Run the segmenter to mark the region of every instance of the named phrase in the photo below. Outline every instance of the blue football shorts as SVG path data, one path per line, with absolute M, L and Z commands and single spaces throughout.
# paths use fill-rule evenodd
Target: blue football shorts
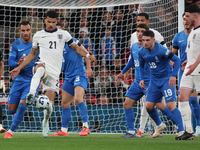
M 8 104 L 19 104 L 20 100 L 24 100 L 22 99 L 26 100 L 26 96 L 29 92 L 30 88 L 30 84 L 32 84 L 30 82 L 16 81 L 14 81 L 11 87 L 10 93 L 8 99 Z M 39 89 L 39 85 L 37 89 L 36 90 L 36 95 L 37 94 L 37 93 Z M 35 94 L 33 101 L 34 101 L 35 97 Z
M 163 81 L 158 83 L 158 82 L 154 80 L 150 80 L 149 87 L 148 86 L 146 101 L 152 102 L 155 103 L 160 103 L 162 100 L 163 95 L 165 98 L 166 104 L 167 102 L 176 101 L 176 95 L 175 86 L 171 88 L 169 85 L 169 78 L 167 79 L 163 82 Z M 164 83 L 160 85 L 159 84 L 159 83 Z
M 74 96 L 74 89 L 76 86 L 80 86 L 84 88 L 85 91 L 87 91 L 88 79 L 87 77 L 83 76 L 76 76 L 75 78 L 65 79 L 65 81 L 63 85 L 62 84 L 62 89 L 64 90 L 73 96 Z
M 143 89 L 140 87 L 139 82 L 138 84 L 135 80 L 130 87 L 125 95 L 125 96 L 137 101 L 141 99 L 140 98 L 144 95 L 146 95 L 146 91 L 148 87 L 148 84 L 150 83 L 145 83 L 146 87 Z

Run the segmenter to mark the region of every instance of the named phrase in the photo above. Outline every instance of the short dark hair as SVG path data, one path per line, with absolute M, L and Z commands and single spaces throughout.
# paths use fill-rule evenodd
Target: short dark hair
M 183 18 L 185 14 L 185 11 L 182 15 Z
M 154 38 L 154 36 L 155 36 L 153 31 L 149 30 L 147 30 L 143 32 L 143 36 L 151 36 L 149 37 Z
M 52 18 L 58 18 L 58 14 L 53 10 L 51 10 L 47 12 L 46 17 L 47 19 L 47 17 Z
M 150 29 L 149 28 L 146 24 L 140 24 L 136 27 L 138 28 L 142 28 L 146 30 L 146 31 Z
M 136 16 L 144 16 L 145 18 L 145 19 L 149 20 L 149 15 L 147 13 L 143 12 L 141 13 L 140 13 Z
M 194 13 L 200 13 L 200 8 L 196 5 L 198 4 L 192 3 L 194 4 L 191 4 L 185 8 L 185 12 Z
M 22 25 L 30 25 L 31 26 L 29 21 L 22 21 L 19 25 L 20 28 L 21 26 Z

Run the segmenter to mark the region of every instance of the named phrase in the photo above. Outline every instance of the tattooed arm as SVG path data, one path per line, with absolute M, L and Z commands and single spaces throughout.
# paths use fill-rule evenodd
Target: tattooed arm
M 70 45 L 70 49 L 71 48 L 77 53 L 83 57 L 87 57 L 86 56 L 88 53 L 86 49 L 82 48 L 75 43 L 73 43 Z
M 17 77 L 22 69 L 32 62 L 36 56 L 36 55 L 39 50 L 39 49 L 32 48 L 30 53 L 23 62 L 23 63 L 20 64 L 17 68 L 13 69 L 10 73 L 10 79 L 11 77 L 14 81 L 14 77 Z
M 38 51 L 40 50 L 38 49 L 32 48 L 30 53 L 23 62 L 23 63 L 18 66 L 17 68 L 20 70 L 21 70 L 29 64 L 34 60 L 36 56 Z

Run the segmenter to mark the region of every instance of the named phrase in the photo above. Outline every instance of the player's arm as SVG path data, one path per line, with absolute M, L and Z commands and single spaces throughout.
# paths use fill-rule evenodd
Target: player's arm
M 120 80 L 125 73 L 134 65 L 134 61 L 133 61 L 132 57 L 131 57 L 128 62 L 127 64 L 123 69 L 121 73 L 117 75 L 117 80 Z M 127 80 L 126 78 L 125 80 Z
M 69 45 L 70 47 L 71 48 L 77 53 L 83 57 L 89 58 L 91 61 L 94 61 L 95 59 L 92 54 L 91 56 L 86 49 L 79 48 L 81 47 L 74 42 Z
M 174 62 L 174 68 L 171 75 L 169 82 L 169 86 L 171 87 L 175 86 L 176 82 L 176 77 L 178 73 L 180 66 L 181 61 L 180 58 L 171 52 L 170 52 L 168 56 L 168 60 L 169 59 Z
M 0 89 L 4 90 L 3 91 L 3 93 L 5 93 L 5 89 L 4 78 L 3 79 L 4 73 L 4 67 L 3 60 L 2 55 L 3 57 L 1 50 L 0 53 Z
M 194 64 L 191 65 L 186 68 L 189 68 L 188 73 L 187 71 L 186 76 L 191 74 L 199 64 L 200 62 L 200 52 Z
M 144 89 L 145 88 L 144 79 L 144 69 L 145 61 L 140 54 L 141 53 L 138 53 L 139 59 L 140 66 L 139 64 L 140 72 L 140 78 L 141 80 L 139 84 L 141 87 L 142 88 Z
M 14 81 L 14 77 L 17 77 L 22 69 L 32 62 L 36 56 L 38 51 L 40 50 L 37 48 L 32 48 L 30 53 L 23 62 L 23 63 L 18 66 L 18 67 L 14 69 L 10 72 L 11 74 L 10 75 L 10 79 L 11 77 Z
M 86 77 L 87 75 L 89 79 L 93 76 L 93 72 L 91 68 L 91 63 L 90 59 L 85 57 L 86 67 L 86 73 L 85 71 Z M 81 49 L 85 49 L 83 45 L 80 46 Z M 95 56 L 94 55 L 94 57 L 95 57 Z

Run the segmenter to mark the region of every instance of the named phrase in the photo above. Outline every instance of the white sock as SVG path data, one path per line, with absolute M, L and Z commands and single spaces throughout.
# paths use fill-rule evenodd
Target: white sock
M 62 127 L 61 126 L 61 131 L 65 133 L 69 132 L 68 131 L 68 128 Z
M 50 100 L 49 103 L 50 101 L 49 106 L 48 108 L 44 110 L 44 121 L 46 124 L 49 119 L 53 110 L 52 104 L 53 106 L 53 104 Z
M 88 126 L 88 122 L 84 122 L 83 125 L 83 127 L 90 128 Z
M 145 103 L 146 103 L 144 100 L 143 105 L 141 113 L 140 122 L 140 126 L 139 130 L 143 133 L 144 133 L 144 131 L 148 117 L 148 113 L 145 107 Z
M 128 133 L 133 134 L 131 135 L 135 134 L 135 131 L 128 131 Z
M 190 133 L 193 132 L 191 121 L 191 109 L 189 105 L 189 101 L 185 102 L 180 102 L 180 108 L 179 109 L 181 113 L 183 121 L 185 126 L 185 130 Z
M 13 131 L 9 129 L 8 132 L 12 134 L 12 136 L 14 132 Z
M 44 74 L 45 70 L 43 67 L 38 67 L 40 68 L 37 68 L 36 72 L 32 78 L 31 83 L 30 89 L 30 93 L 34 94 L 35 96 L 36 90 L 37 89 L 41 79 Z

